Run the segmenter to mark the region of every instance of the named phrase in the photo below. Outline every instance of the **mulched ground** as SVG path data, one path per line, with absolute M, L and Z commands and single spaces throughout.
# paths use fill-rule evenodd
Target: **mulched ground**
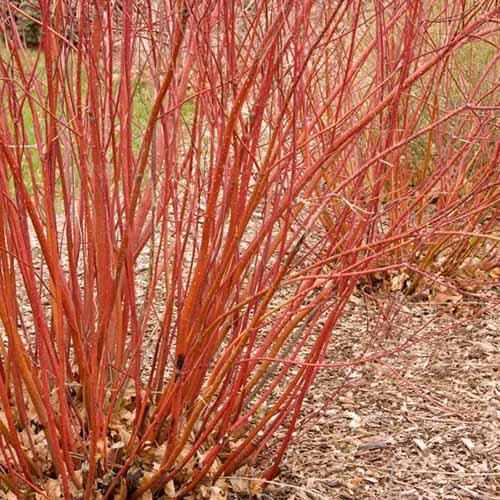
M 326 362 L 350 361 L 371 353 L 394 349 L 406 344 L 406 349 L 397 355 L 348 369 L 322 369 L 303 406 L 301 429 L 283 461 L 280 475 L 266 487 L 260 496 L 263 500 L 372 499 L 467 499 L 500 500 L 500 288 L 490 290 L 477 304 L 469 299 L 458 300 L 456 295 L 440 294 L 449 303 L 416 302 L 406 297 L 356 294 L 351 300 L 333 334 Z M 138 266 L 139 280 L 146 281 L 147 266 Z M 224 490 L 220 496 L 209 494 L 210 500 L 227 498 Z M 229 493 L 229 499 L 246 498 L 241 494 Z
M 500 309 L 498 305 L 500 290 L 491 291 L 486 308 L 471 303 L 455 304 L 413 303 L 404 299 L 392 307 L 384 321 L 368 323 L 364 300 L 354 298 L 334 334 L 329 356 L 332 361 L 350 358 L 381 346 L 395 346 L 415 336 L 420 341 L 395 357 L 391 357 L 344 372 L 322 369 L 304 407 L 303 429 L 286 455 L 281 474 L 265 490 L 264 499 L 443 499 L 500 499 Z

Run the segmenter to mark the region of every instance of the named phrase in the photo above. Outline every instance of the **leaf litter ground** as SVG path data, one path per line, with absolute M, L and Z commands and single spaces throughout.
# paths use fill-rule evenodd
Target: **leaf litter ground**
M 500 297 L 500 289 L 492 288 L 478 302 L 443 296 L 440 303 L 427 301 L 416 302 L 400 294 L 368 294 L 360 292 L 353 296 L 333 333 L 325 363 L 343 363 L 382 352 L 389 354 L 371 363 L 356 365 L 350 368 L 321 369 L 305 401 L 299 432 L 287 453 L 279 476 L 265 486 L 252 478 L 255 472 L 250 466 L 239 471 L 237 476 L 221 481 L 220 486 L 206 487 L 195 496 L 215 500 L 226 498 L 248 498 L 250 491 L 264 499 L 434 499 L 500 499 Z M 146 340 L 144 356 L 149 356 L 154 333 Z M 139 267 L 138 281 L 142 282 L 141 273 L 147 266 Z M 402 345 L 405 349 L 394 355 Z

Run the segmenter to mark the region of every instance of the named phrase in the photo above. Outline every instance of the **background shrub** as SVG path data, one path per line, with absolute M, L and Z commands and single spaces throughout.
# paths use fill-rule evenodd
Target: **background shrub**
M 24 46 L 32 48 L 38 47 L 41 41 L 41 12 L 38 3 L 30 0 L 12 0 L 12 13 L 18 34 Z

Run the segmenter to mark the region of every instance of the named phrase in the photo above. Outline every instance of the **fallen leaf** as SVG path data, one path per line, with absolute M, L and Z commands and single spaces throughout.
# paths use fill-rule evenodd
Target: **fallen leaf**
M 118 491 L 113 498 L 113 500 L 126 500 L 127 498 L 127 491 L 126 480 L 122 479 L 120 483 L 120 486 Z
M 173 480 L 170 480 L 166 485 L 164 488 L 164 493 L 166 494 L 167 498 L 175 498 L 176 494 L 176 492 L 175 485 Z
M 63 498 L 62 493 L 61 484 L 59 479 L 50 479 L 46 481 L 45 486 L 45 491 L 48 497 L 52 500 Z
M 237 493 L 248 493 L 249 489 L 249 482 L 247 479 L 239 478 L 230 478 L 229 482 L 233 491 Z
M 357 414 L 354 412 L 347 412 L 347 415 L 351 418 L 351 422 L 350 420 L 349 425 L 353 430 L 359 428 L 361 425 L 361 417 Z
M 419 448 L 422 453 L 427 453 L 429 449 L 425 442 L 422 439 L 416 438 L 412 440 L 418 448 Z
M 262 492 L 264 485 L 264 481 L 256 479 L 249 481 L 249 486 L 250 494 L 253 496 L 259 496 Z
M 404 272 L 399 272 L 401 273 L 396 274 L 391 277 L 391 291 L 396 292 L 403 290 L 406 284 L 409 277 L 409 275 Z
M 443 287 L 436 292 L 434 298 L 435 302 L 456 304 L 464 300 L 462 295 L 447 288 Z
M 461 439 L 463 443 L 469 451 L 471 451 L 473 450 L 475 446 L 471 439 L 467 438 L 463 438 Z
M 210 494 L 209 499 L 212 500 L 225 500 L 227 496 L 226 491 L 225 491 L 221 488 L 217 486 L 214 486 L 210 488 Z

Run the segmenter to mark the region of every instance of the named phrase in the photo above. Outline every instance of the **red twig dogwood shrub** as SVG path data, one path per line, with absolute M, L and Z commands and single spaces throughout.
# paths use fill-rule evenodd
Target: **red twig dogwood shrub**
M 0 65 L 0 309 L 2 343 L 0 347 L 0 482 L 4 491 L 22 498 L 139 498 L 149 491 L 161 498 L 185 495 L 262 457 L 264 478 L 272 478 L 295 430 L 303 400 L 324 360 L 331 333 L 359 278 L 399 268 L 425 277 L 444 248 L 449 272 L 487 240 L 498 247 L 500 144 L 498 140 L 500 7 L 494 2 L 369 1 L 127 0 L 39 0 L 39 21 L 13 2 L 2 2 L 0 16 L 3 37 Z M 40 23 L 41 43 L 37 52 L 24 49 L 15 21 L 25 15 Z

